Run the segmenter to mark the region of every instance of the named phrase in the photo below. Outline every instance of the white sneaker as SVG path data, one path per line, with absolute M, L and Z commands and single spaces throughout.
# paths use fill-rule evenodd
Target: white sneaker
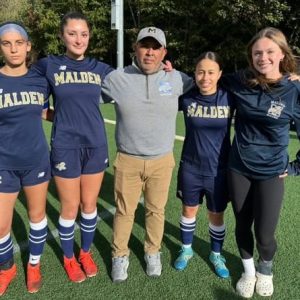
M 112 270 L 111 274 L 112 280 L 114 283 L 120 283 L 126 280 L 128 276 L 127 270 L 129 265 L 129 261 L 128 256 L 124 256 L 120 257 L 116 257 L 112 258 Z
M 273 282 L 273 275 L 265 275 L 261 273 L 257 272 L 256 273 L 257 280 L 256 285 L 256 293 L 260 295 L 261 296 L 270 296 L 272 295 L 274 291 Z
M 256 279 L 256 277 L 254 276 L 248 276 L 244 273 L 243 272 L 241 277 L 238 281 L 236 286 L 236 290 L 237 294 L 245 298 L 250 298 L 253 296 L 255 287 Z
M 162 267 L 160 256 L 162 254 L 159 252 L 155 254 L 145 254 L 144 258 L 147 265 L 146 267 L 146 271 L 147 275 L 153 277 L 157 277 L 161 275 Z

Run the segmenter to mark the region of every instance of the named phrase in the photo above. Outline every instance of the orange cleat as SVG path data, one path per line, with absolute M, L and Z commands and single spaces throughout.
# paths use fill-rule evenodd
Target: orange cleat
M 70 281 L 77 283 L 83 282 L 86 278 L 86 276 L 84 272 L 82 270 L 79 264 L 74 256 L 72 258 L 68 258 L 64 256 L 64 267 Z
M 92 253 L 90 251 L 88 252 L 84 252 L 81 248 L 79 256 L 79 261 L 87 277 L 92 277 L 96 276 L 98 272 L 98 268 L 92 257 Z
M 0 296 L 2 296 L 6 291 L 8 287 L 11 282 L 15 277 L 17 273 L 17 269 L 15 264 L 13 264 L 13 265 L 10 269 L 6 270 L 0 270 Z
M 38 292 L 42 284 L 42 278 L 40 270 L 40 263 L 39 263 L 35 265 L 31 265 L 29 262 L 27 265 L 27 289 L 29 293 L 34 293 Z

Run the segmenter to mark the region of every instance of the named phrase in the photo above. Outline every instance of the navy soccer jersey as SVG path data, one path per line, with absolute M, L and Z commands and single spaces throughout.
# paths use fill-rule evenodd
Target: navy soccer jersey
M 110 66 L 91 58 L 86 58 L 80 61 L 74 60 L 66 56 L 49 56 L 38 61 L 39 62 L 33 66 L 40 74 L 45 75 L 50 84 L 54 103 L 54 116 L 51 140 L 51 145 L 57 148 L 72 149 L 87 147 L 107 147 L 106 137 L 104 123 L 99 107 L 101 88 L 101 84 L 107 74 L 113 70 Z
M 44 159 L 49 161 L 49 151 L 46 139 L 44 135 L 42 124 L 42 109 L 48 107 L 48 103 L 49 87 L 46 79 L 30 69 L 26 75 L 15 77 L 7 76 L 0 73 L 0 132 L 1 136 L 0 143 L 0 169 L 5 170 L 30 170 L 40 165 Z
M 229 150 L 230 150 L 230 128 L 233 106 L 231 95 L 222 89 L 218 89 L 216 93 L 212 95 L 201 95 L 196 87 L 188 93 L 182 96 L 179 102 L 179 109 L 183 111 L 186 129 L 186 134 L 183 147 L 181 160 L 189 162 L 196 166 L 200 175 L 207 176 L 216 176 L 219 170 L 224 170 L 227 166 Z
M 287 76 L 272 86 L 270 90 L 263 90 L 260 86 L 250 87 L 244 83 L 242 72 L 231 75 L 226 75 L 222 80 L 224 85 L 231 90 L 236 100 L 236 109 L 235 136 L 232 147 L 229 164 L 230 168 L 242 174 L 246 175 L 259 179 L 267 179 L 283 173 L 287 170 L 289 159 L 287 151 L 289 139 L 290 120 L 295 121 L 298 136 L 300 139 L 300 83 L 290 81 Z

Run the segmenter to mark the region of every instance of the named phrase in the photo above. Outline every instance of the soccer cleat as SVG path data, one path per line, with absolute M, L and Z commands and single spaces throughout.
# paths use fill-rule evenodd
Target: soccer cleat
M 187 267 L 188 263 L 188 262 L 193 256 L 193 251 L 191 247 L 186 248 L 184 247 L 183 246 L 179 252 L 179 255 L 177 259 L 175 260 L 174 265 L 175 269 L 180 271 L 185 269 Z
M 128 276 L 127 270 L 129 265 L 129 261 L 128 256 L 124 256 L 120 257 L 116 257 L 112 258 L 112 270 L 111 274 L 112 280 L 114 283 L 120 283 L 126 280 Z
M 238 281 L 236 286 L 236 290 L 237 294 L 245 298 L 250 298 L 253 296 L 256 282 L 257 278 L 254 276 L 247 276 L 244 272 L 241 277 Z
M 40 270 L 40 263 L 39 263 L 35 265 L 31 265 L 29 262 L 27 265 L 27 289 L 29 293 L 36 293 L 40 288 L 42 284 L 42 278 Z
M 224 278 L 228 278 L 229 276 L 229 272 L 225 264 L 226 262 L 225 258 L 222 255 L 211 252 L 209 258 L 209 259 L 213 265 L 216 273 L 219 277 Z
M 159 252 L 155 254 L 145 254 L 144 258 L 146 262 L 147 266 L 146 267 L 146 271 L 147 275 L 153 277 L 157 277 L 161 275 L 162 267 L 160 256 L 162 254 Z
M 98 268 L 92 257 L 92 253 L 90 251 L 86 252 L 84 252 L 81 248 L 79 256 L 79 261 L 87 277 L 95 277 L 98 272 Z
M 0 296 L 4 295 L 8 287 L 11 282 L 15 277 L 17 273 L 17 269 L 15 264 L 13 264 L 13 265 L 10 269 L 6 270 L 0 270 Z
M 82 270 L 79 264 L 74 256 L 72 258 L 68 258 L 64 256 L 64 268 L 67 274 L 70 281 L 77 283 L 83 282 L 86 278 L 86 276 L 84 272 Z

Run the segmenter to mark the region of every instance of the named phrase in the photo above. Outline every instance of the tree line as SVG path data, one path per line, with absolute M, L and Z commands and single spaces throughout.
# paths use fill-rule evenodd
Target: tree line
M 140 28 L 147 26 L 157 26 L 166 31 L 168 55 L 175 67 L 188 73 L 193 71 L 194 61 L 201 52 L 210 50 L 218 52 L 223 59 L 226 71 L 231 71 L 247 66 L 245 47 L 252 36 L 263 27 L 272 26 L 281 29 L 286 35 L 295 55 L 300 55 L 300 5 L 294 0 L 279 1 L 274 0 L 179 0 L 124 0 L 124 64 L 131 64 L 132 45 Z M 1 8 L 0 21 L 17 20 L 22 22 L 28 28 L 37 57 L 41 57 L 51 53 L 56 54 L 63 53 L 64 49 L 58 35 L 60 19 L 67 11 L 81 11 L 88 17 L 92 26 L 92 36 L 88 54 L 116 67 L 116 31 L 111 29 L 111 0 L 13 0 L 7 1 L 0 0 Z

